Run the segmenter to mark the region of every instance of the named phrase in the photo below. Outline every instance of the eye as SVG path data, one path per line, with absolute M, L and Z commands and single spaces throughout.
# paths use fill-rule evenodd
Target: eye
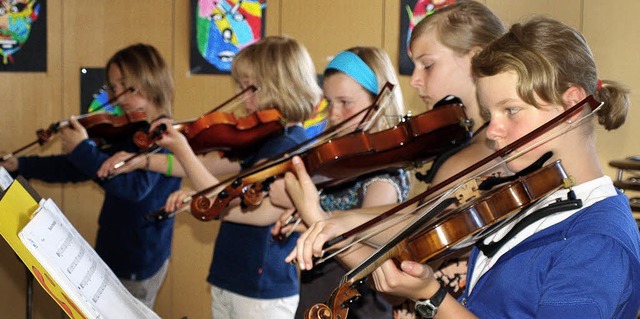
M 507 107 L 506 109 L 505 107 L 505 112 L 509 115 L 513 115 L 517 114 L 520 110 L 519 108 L 513 107 Z
M 343 107 L 347 108 L 351 107 L 352 103 L 352 101 L 348 100 L 340 100 L 340 102 L 343 106 Z
M 11 6 L 11 12 L 15 14 L 16 13 L 22 12 L 25 9 L 26 5 L 27 4 L 22 3 L 18 3 L 16 4 Z
M 238 13 L 237 13 L 233 15 L 233 19 L 237 21 L 242 21 L 244 20 L 244 16 L 242 14 Z
M 216 14 L 212 14 L 211 17 L 214 21 L 219 21 L 224 17 L 219 13 L 214 13 Z

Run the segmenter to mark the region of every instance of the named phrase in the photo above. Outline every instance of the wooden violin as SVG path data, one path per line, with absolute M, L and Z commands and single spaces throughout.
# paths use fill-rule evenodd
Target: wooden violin
M 469 122 L 464 111 L 464 107 L 458 100 L 450 104 L 442 106 L 413 117 L 405 117 L 401 123 L 389 129 L 374 133 L 359 131 L 326 141 L 303 152 L 291 154 L 300 156 L 313 180 L 319 187 L 353 179 L 363 174 L 386 169 L 395 169 L 433 158 L 439 154 L 469 139 Z M 241 176 L 236 179 L 217 195 L 213 201 L 202 194 L 193 197 L 191 204 L 191 213 L 197 218 L 204 221 L 213 219 L 235 198 L 241 197 L 245 206 L 256 205 L 260 203 L 263 191 L 268 189 L 268 184 L 277 176 L 292 170 L 291 155 L 258 170 Z
M 507 158 L 507 156 L 515 152 L 517 154 L 511 156 L 513 159 L 523 153 L 517 149 L 523 147 L 535 139 L 563 122 L 566 118 L 577 114 L 583 110 L 585 105 L 589 105 L 591 109 L 591 115 L 595 113 L 602 104 L 596 100 L 590 95 L 565 111 L 529 133 L 497 151 L 489 155 L 456 174 L 437 184 L 433 185 L 423 192 L 395 206 L 391 209 L 348 231 L 327 241 L 323 246 L 323 249 L 328 250 L 333 246 L 347 239 L 372 227 L 398 212 L 410 206 L 420 202 L 449 187 L 455 182 L 475 172 L 497 158 Z M 572 125 L 577 125 L 577 122 Z
M 363 283 L 367 276 L 380 266 L 385 260 L 392 259 L 398 264 L 406 260 L 422 263 L 445 256 L 458 250 L 468 248 L 491 231 L 496 230 L 519 211 L 563 186 L 568 188 L 570 181 L 559 160 L 536 171 L 507 184 L 493 189 L 455 209 L 445 210 L 456 199 L 450 198 L 434 209 L 437 214 L 433 222 L 430 214 L 422 214 L 418 220 L 412 223 L 368 258 L 345 275 L 340 284 L 332 293 L 327 303 L 314 305 L 305 312 L 305 318 L 326 319 L 335 318 L 346 319 L 348 312 L 348 307 L 359 294 L 357 287 Z
M 393 84 L 386 83 L 372 105 L 353 114 L 339 123 L 326 130 L 316 137 L 308 139 L 297 146 L 260 164 L 224 181 L 200 191 L 185 199 L 182 203 L 186 203 L 195 198 L 199 198 L 197 205 L 198 209 L 192 209 L 192 215 L 195 211 L 194 217 L 204 221 L 218 217 L 218 212 L 212 213 L 201 212 L 212 209 L 211 202 L 206 196 L 211 193 L 225 187 L 229 187 L 231 191 L 237 190 L 244 180 L 245 183 L 253 183 L 242 188 L 242 199 L 252 205 L 257 205 L 262 198 L 262 192 L 259 190 L 265 190 L 273 177 L 290 169 L 290 160 L 293 155 L 301 154 L 310 149 L 315 145 L 318 145 L 336 135 L 349 128 L 347 124 L 359 117 L 362 117 L 359 126 L 366 122 L 372 116 L 374 108 L 380 110 L 380 105 L 389 100 L 388 97 L 392 94 Z M 162 220 L 173 216 L 176 213 L 167 213 L 162 209 L 147 216 L 147 219 L 151 219 Z M 238 194 L 230 196 L 227 189 L 218 194 L 218 199 L 228 198 L 230 200 L 238 196 Z M 228 201 L 217 206 L 216 210 L 224 208 L 228 203 Z M 254 178 L 245 178 L 250 176 Z
M 235 154 L 244 150 L 250 150 L 252 146 L 268 137 L 282 132 L 284 128 L 281 113 L 275 109 L 259 110 L 245 117 L 236 117 L 233 113 L 214 112 L 209 113 L 195 120 L 183 122 L 174 123 L 174 127 L 186 137 L 191 147 L 197 155 L 211 151 L 217 150 Z M 148 148 L 162 135 L 162 129 L 160 128 L 147 134 L 138 134 L 134 135 L 134 141 L 139 148 L 144 149 Z
M 76 117 L 78 121 L 86 130 L 88 135 L 99 145 L 111 144 L 122 140 L 133 135 L 137 131 L 148 126 L 146 113 L 137 111 L 121 115 L 114 115 L 104 112 L 99 112 L 89 113 Z M 3 156 L 0 160 L 4 161 L 12 157 L 30 147 L 36 144 L 42 145 L 51 139 L 60 129 L 69 125 L 69 119 L 51 123 L 47 129 L 39 129 L 35 132 L 38 139 L 10 153 Z M 118 95 L 94 109 L 97 111 L 117 101 L 120 97 L 133 91 L 133 88 L 128 88 Z
M 270 109 L 260 110 L 243 117 L 237 117 L 236 114 L 218 111 L 223 107 L 240 103 L 258 91 L 255 86 L 250 86 L 196 119 L 173 123 L 174 127 L 185 136 L 195 153 L 200 154 L 215 150 L 223 151 L 228 154 L 233 153 L 240 156 L 243 151 L 251 150 L 251 147 L 268 137 L 282 132 L 284 128 L 284 121 L 280 112 L 276 109 Z M 134 142 L 141 149 L 146 149 L 153 145 L 162 133 L 162 128 L 158 128 L 155 132 L 150 132 L 145 135 L 142 131 L 134 136 Z
M 280 112 L 276 109 L 267 109 L 258 111 L 243 117 L 238 117 L 232 113 L 217 111 L 224 107 L 230 105 L 235 105 L 245 100 L 259 90 L 254 86 L 250 86 L 196 119 L 173 123 L 173 127 L 184 135 L 195 154 L 203 154 L 212 151 L 222 151 L 225 157 L 232 158 L 241 158 L 253 149 L 252 147 L 270 136 L 281 133 L 284 129 L 284 121 Z M 133 136 L 133 141 L 142 151 L 114 165 L 114 169 L 125 165 L 141 155 L 156 153 L 160 149 L 155 143 L 166 130 L 166 126 L 164 124 L 157 126 L 152 132 L 138 131 Z

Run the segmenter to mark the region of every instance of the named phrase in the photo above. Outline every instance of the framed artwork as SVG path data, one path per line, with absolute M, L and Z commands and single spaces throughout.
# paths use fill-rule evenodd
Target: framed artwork
M 0 71 L 7 72 L 46 72 L 47 68 L 47 43 L 46 0 L 14 0 L 8 1 L 4 0 L 0 2 Z
M 410 75 L 413 71 L 414 66 L 409 56 L 408 44 L 412 31 L 416 24 L 420 22 L 425 17 L 440 8 L 456 2 L 456 0 L 401 0 L 400 19 L 399 54 L 399 73 L 402 75 Z
M 191 14 L 190 57 L 190 73 L 195 74 L 228 74 L 231 69 L 231 64 L 236 54 L 243 48 L 255 42 L 264 36 L 264 28 L 266 9 L 266 0 L 191 0 L 190 6 Z
M 107 89 L 105 85 L 105 72 L 104 68 L 86 68 L 84 67 L 80 69 L 80 113 L 77 114 L 83 114 L 100 111 L 104 111 L 116 115 L 122 115 L 123 113 L 122 109 L 118 106 L 107 103 L 109 99 L 107 93 Z

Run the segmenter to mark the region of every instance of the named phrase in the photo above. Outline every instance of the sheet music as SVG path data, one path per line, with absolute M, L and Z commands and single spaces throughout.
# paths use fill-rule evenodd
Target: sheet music
M 76 304 L 84 313 L 96 318 L 160 318 L 155 313 L 130 294 L 104 262 L 70 223 L 52 200 L 42 200 L 32 219 L 22 230 L 18 235 L 24 244 Z
M 4 167 L 0 166 L 0 191 L 4 191 L 5 190 L 10 186 L 13 181 L 13 179 L 9 173 Z

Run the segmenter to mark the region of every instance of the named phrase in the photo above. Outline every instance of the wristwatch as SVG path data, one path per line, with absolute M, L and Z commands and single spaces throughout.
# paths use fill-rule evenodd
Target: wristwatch
M 447 292 L 443 286 L 440 286 L 439 290 L 429 299 L 422 299 L 416 300 L 415 305 L 415 310 L 417 314 L 423 318 L 433 318 L 436 314 L 440 305 L 446 296 Z

